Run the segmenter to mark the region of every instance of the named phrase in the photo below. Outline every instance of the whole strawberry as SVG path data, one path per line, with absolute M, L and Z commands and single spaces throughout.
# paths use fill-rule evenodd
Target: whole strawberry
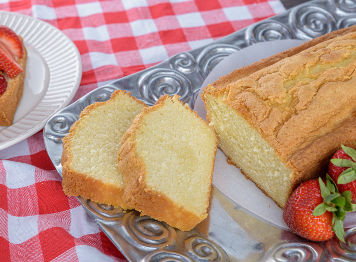
M 352 196 L 352 202 L 356 202 L 356 150 L 352 149 L 352 148 L 341 145 L 341 149 L 335 152 L 329 164 L 328 172 L 331 177 L 337 184 L 339 191 L 342 192 L 349 190 Z
M 344 237 L 343 220 L 347 212 L 352 211 L 353 207 L 351 203 L 351 194 L 347 190 L 341 196 L 331 178 L 327 175 L 326 186 L 321 178 L 310 180 L 301 184 L 292 194 L 288 200 L 284 210 L 283 217 L 285 222 L 290 228 L 293 231 L 300 236 L 313 241 L 323 241 L 331 239 L 335 235 L 342 241 L 344 241 Z

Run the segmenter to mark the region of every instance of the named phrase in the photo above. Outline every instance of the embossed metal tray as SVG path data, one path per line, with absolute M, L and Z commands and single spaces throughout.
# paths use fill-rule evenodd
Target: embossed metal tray
M 190 232 L 181 232 L 148 217 L 141 217 L 135 212 L 124 213 L 120 210 L 79 198 L 84 208 L 123 254 L 131 261 L 356 261 L 356 228 L 347 229 L 345 245 L 335 239 L 322 243 L 307 242 L 290 232 L 271 225 L 255 217 L 240 207 L 234 204 L 217 190 L 213 189 L 209 217 Z M 151 68 L 115 81 L 91 92 L 53 116 L 47 123 L 44 129 L 44 138 L 47 151 L 58 172 L 62 173 L 62 167 L 60 163 L 62 151 L 62 140 L 83 109 L 93 102 L 107 100 L 115 89 L 129 90 L 136 97 L 151 105 L 163 94 L 179 94 L 184 102 L 192 106 L 203 81 L 214 66 L 226 56 L 240 49 L 257 42 L 281 39 L 310 39 L 340 28 L 356 24 L 356 0 L 316 0 L 293 8 L 282 14 L 252 25 L 206 46 L 187 52 L 181 53 Z

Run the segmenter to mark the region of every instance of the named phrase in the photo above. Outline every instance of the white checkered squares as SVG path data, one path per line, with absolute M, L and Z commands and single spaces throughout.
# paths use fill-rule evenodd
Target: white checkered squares
M 168 58 L 168 55 L 165 48 L 162 46 L 156 46 L 152 47 L 144 49 L 140 49 L 139 51 L 143 60 L 144 64 L 149 64 L 159 62 L 163 60 Z
M 132 9 L 130 8 L 144 7 L 148 6 L 147 1 L 145 0 L 129 0 L 127 1 L 122 1 L 123 7 L 124 5 L 125 10 Z
M 225 8 L 223 10 L 228 20 L 232 21 L 241 20 L 252 19 L 253 17 L 250 12 L 246 6 L 237 6 L 233 7 Z
M 28 145 L 27 140 L 25 140 L 7 148 L 5 149 L 7 150 L 0 150 L 0 159 L 5 159 L 12 158 L 17 156 L 21 156 L 28 155 L 30 154 Z
M 151 33 L 156 32 L 158 31 L 156 26 L 153 20 L 145 19 L 141 19 L 143 20 L 137 20 L 130 23 L 132 30 L 134 36 L 138 36 Z
M 200 14 L 201 13 L 187 13 L 189 14 L 178 15 L 176 16 L 178 20 L 180 25 L 184 28 L 195 27 L 204 26 L 205 24 L 205 23 Z
M 98 52 L 91 52 L 90 54 L 89 52 L 90 59 L 93 66 L 93 68 L 98 68 L 104 66 L 113 65 L 117 65 L 117 62 L 114 55 L 113 54 L 109 54 Z
M 90 218 L 88 216 L 86 212 L 82 206 L 77 207 L 70 210 L 71 217 L 70 222 L 71 220 L 70 229 L 70 234 L 76 238 L 79 238 L 85 235 L 99 233 L 100 231 L 96 223 Z
M 102 25 L 104 26 L 92 27 L 84 27 L 83 30 L 84 35 L 86 40 L 106 41 L 109 40 L 110 40 L 110 38 L 106 25 Z
M 201 47 L 211 43 L 215 40 L 212 39 L 201 39 L 203 40 L 189 41 L 188 44 L 190 45 L 191 49 L 193 49 Z
M 38 219 L 38 216 L 31 216 L 19 217 L 8 215 L 8 232 L 9 242 L 10 242 L 14 244 L 20 244 L 28 240 L 37 235 L 38 235 L 38 227 L 37 223 Z
M 56 14 L 54 9 L 50 7 L 42 5 L 33 5 L 32 8 L 33 16 L 40 19 L 48 20 L 52 20 L 56 19 Z
M 25 187 L 32 185 L 35 183 L 35 168 L 34 166 L 18 162 L 16 162 L 4 160 L 3 165 L 6 171 L 6 186 L 9 188 L 13 188 L 13 189 Z
M 83 17 L 85 16 L 89 16 L 95 14 L 100 14 L 103 12 L 101 6 L 99 2 L 94 2 L 90 3 L 76 4 L 76 5 L 78 12 L 79 16 Z
M 276 14 L 277 14 L 281 13 L 285 11 L 285 9 L 281 2 L 279 1 L 270 1 L 268 2 L 271 7 Z

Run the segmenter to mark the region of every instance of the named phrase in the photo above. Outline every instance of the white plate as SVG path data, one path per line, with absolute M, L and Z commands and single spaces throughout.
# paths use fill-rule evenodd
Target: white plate
M 13 125 L 6 127 L 0 127 L 0 150 L 1 150 L 25 139 L 42 129 L 49 117 L 65 106 L 70 102 L 78 88 L 80 83 L 82 71 L 80 55 L 76 47 L 71 40 L 56 28 L 44 22 L 31 17 L 20 14 L 5 12 L 0 12 L 0 24 L 5 25 L 11 28 L 18 34 L 22 36 L 28 53 L 27 67 L 23 95 L 16 112 Z

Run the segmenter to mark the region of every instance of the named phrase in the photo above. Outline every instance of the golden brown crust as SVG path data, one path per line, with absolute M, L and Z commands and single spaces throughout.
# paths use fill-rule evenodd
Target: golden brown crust
M 275 63 L 281 60 L 294 55 L 301 52 L 306 49 L 314 46 L 320 43 L 351 32 L 355 31 L 356 26 L 350 26 L 352 27 L 345 28 L 329 33 L 308 41 L 300 45 L 295 47 L 271 56 L 260 60 L 254 63 L 235 70 L 229 74 L 222 77 L 215 81 L 211 86 L 212 88 L 208 90 L 205 90 L 205 92 L 211 92 L 214 94 L 218 94 L 221 92 L 220 89 L 224 89 L 230 84 L 257 71 L 262 69 Z
M 122 198 L 123 192 L 123 188 L 108 184 L 106 184 L 101 181 L 89 177 L 85 174 L 79 173 L 74 171 L 67 165 L 64 159 L 63 172 L 63 177 L 62 184 L 64 193 L 69 196 L 81 196 L 94 202 L 108 204 L 125 209 L 130 208 L 125 203 Z M 67 149 L 64 149 L 63 155 L 67 156 L 71 155 L 64 151 L 68 150 L 68 146 Z
M 356 63 L 355 59 L 356 49 L 356 25 L 320 37 L 293 48 L 232 72 L 204 89 L 202 97 L 206 104 L 206 96 L 223 97 L 223 102 L 227 104 L 246 120 L 253 128 L 258 130 L 261 135 L 275 151 L 282 161 L 293 171 L 291 192 L 300 182 L 317 176 L 332 154 L 340 144 L 349 144 L 356 139 L 356 104 L 352 102 L 356 100 Z
M 117 207 L 119 206 L 124 209 L 130 208 L 122 198 L 123 192 L 123 187 L 106 184 L 100 181 L 87 176 L 86 174 L 78 173 L 71 168 L 73 158 L 71 150 L 71 141 L 83 117 L 87 116 L 91 111 L 100 106 L 104 105 L 113 99 L 115 96 L 125 94 L 129 96 L 129 92 L 121 90 L 116 90 L 111 96 L 110 100 L 94 103 L 86 107 L 81 113 L 78 120 L 71 126 L 69 134 L 63 138 L 63 150 L 61 162 L 63 167 L 62 173 L 63 177 L 62 185 L 65 193 L 70 196 L 81 196 L 83 197 L 99 203 L 108 204 Z M 133 97 L 132 98 L 137 102 L 143 105 L 146 105 L 141 101 Z
M 27 51 L 24 44 L 23 46 L 23 54 L 22 58 L 17 61 L 23 70 L 20 74 L 13 78 L 8 78 L 7 84 L 7 88 L 4 94 L 0 96 L 0 126 L 8 126 L 12 125 L 15 113 L 22 96 L 26 71 Z
M 150 216 L 158 220 L 165 221 L 166 223 L 183 231 L 188 231 L 195 227 L 200 222 L 206 218 L 207 214 L 203 216 L 198 216 L 187 210 L 183 207 L 176 204 L 167 197 L 153 190 L 146 186 L 145 181 L 146 168 L 144 163 L 137 153 L 135 139 L 136 141 L 136 130 L 142 125 L 143 117 L 150 112 L 157 110 L 164 105 L 164 101 L 167 99 L 172 99 L 167 95 L 166 95 L 159 98 L 159 99 L 154 106 L 145 108 L 134 120 L 131 126 L 122 138 L 122 145 L 118 153 L 118 166 L 123 175 L 125 186 L 124 199 L 129 205 L 133 207 L 144 215 Z M 196 113 L 187 106 L 182 103 L 185 106 L 190 110 L 198 117 Z M 210 181 L 212 181 L 212 173 L 211 177 Z

